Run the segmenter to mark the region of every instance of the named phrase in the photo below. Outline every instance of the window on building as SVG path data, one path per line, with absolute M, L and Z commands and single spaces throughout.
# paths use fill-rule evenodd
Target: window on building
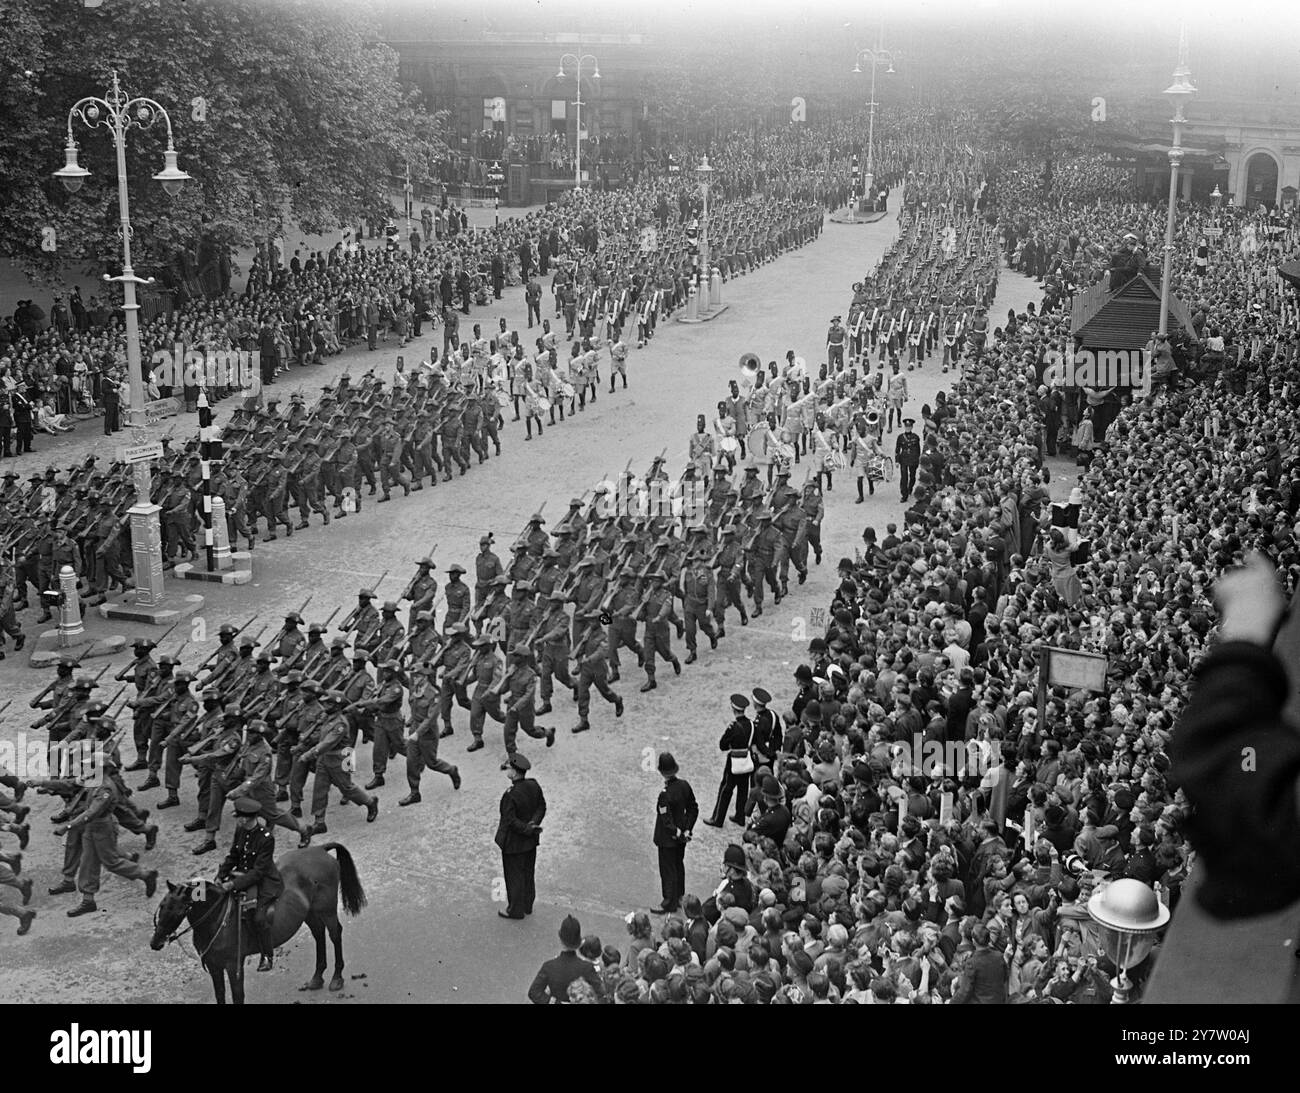
M 568 102 L 564 99 L 552 99 L 551 104 L 551 132 L 563 134 L 567 131 L 567 114 Z

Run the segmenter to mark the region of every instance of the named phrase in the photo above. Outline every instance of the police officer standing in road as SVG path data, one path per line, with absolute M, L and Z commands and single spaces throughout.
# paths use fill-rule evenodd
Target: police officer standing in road
M 746 714 L 749 704 L 748 698 L 741 694 L 732 694 L 730 700 L 734 718 L 720 739 L 719 748 L 726 756 L 722 778 L 712 815 L 704 821 L 709 826 L 720 828 L 724 826 L 733 791 L 737 794 L 737 806 L 734 821 L 743 825 L 750 782 L 754 769 L 752 750 L 756 729 Z
M 539 783 L 526 775 L 532 765 L 524 755 L 517 752 L 510 755 L 506 769 L 511 785 L 500 800 L 500 817 L 495 841 L 501 852 L 507 900 L 507 909 L 498 911 L 499 917 L 518 920 L 532 913 L 535 899 L 535 874 L 536 854 L 546 810 L 545 798 Z
M 652 913 L 664 914 L 678 911 L 686 889 L 684 857 L 686 846 L 693 836 L 693 828 L 698 818 L 698 808 L 691 784 L 678 777 L 679 768 L 672 754 L 666 751 L 659 754 L 657 766 L 665 786 L 658 796 L 653 841 L 657 847 L 663 901 Z
M 914 486 L 919 465 L 921 452 L 920 439 L 913 430 L 915 423 L 914 418 L 905 418 L 902 423 L 905 430 L 897 437 L 895 448 L 895 458 L 898 469 L 902 502 L 907 501 Z

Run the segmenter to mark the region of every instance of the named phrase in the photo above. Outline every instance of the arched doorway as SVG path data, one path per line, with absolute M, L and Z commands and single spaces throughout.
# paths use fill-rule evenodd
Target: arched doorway
M 1278 164 L 1271 154 L 1262 151 L 1252 154 L 1247 162 L 1245 196 L 1245 204 L 1248 209 L 1261 204 L 1270 209 L 1276 204 L 1279 172 Z

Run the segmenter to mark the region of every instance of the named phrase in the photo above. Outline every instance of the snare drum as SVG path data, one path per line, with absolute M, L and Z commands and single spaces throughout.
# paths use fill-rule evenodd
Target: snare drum
M 571 383 L 562 381 L 558 386 L 558 392 L 562 397 L 571 398 L 575 397 L 576 391 L 574 387 Z
M 735 454 L 739 448 L 739 442 L 735 437 L 729 436 L 725 436 L 719 442 L 719 447 L 722 452 L 728 454 Z
M 509 409 L 513 404 L 512 398 L 506 391 L 496 391 L 496 399 L 501 409 Z
M 548 413 L 552 408 L 552 402 L 549 398 L 542 396 L 537 399 L 538 413 Z

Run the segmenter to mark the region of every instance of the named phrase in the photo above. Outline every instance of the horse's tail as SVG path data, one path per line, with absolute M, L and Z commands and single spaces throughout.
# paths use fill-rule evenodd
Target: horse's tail
M 346 913 L 353 916 L 357 915 L 366 904 L 367 900 L 351 855 L 343 845 L 335 842 L 331 842 L 321 846 L 324 851 L 335 851 L 340 874 L 340 890 L 343 907 Z

